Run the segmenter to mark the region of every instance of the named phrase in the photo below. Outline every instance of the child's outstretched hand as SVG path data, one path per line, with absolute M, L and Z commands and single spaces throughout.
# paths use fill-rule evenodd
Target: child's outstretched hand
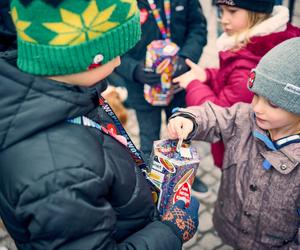
M 198 65 L 194 63 L 189 59 L 186 59 L 186 63 L 190 68 L 191 69 L 187 72 L 173 79 L 174 84 L 175 83 L 179 83 L 179 84 L 182 88 L 186 89 L 190 82 L 194 80 L 205 81 L 207 77 L 204 69 Z
M 171 139 L 187 139 L 188 135 L 193 131 L 194 125 L 191 119 L 185 118 L 181 116 L 177 116 L 169 120 L 169 122 L 167 126 L 167 128 L 170 140 Z

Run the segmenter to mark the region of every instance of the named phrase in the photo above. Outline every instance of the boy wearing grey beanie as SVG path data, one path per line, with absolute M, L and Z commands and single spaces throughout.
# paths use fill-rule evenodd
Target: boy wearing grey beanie
M 275 49 L 262 58 L 256 69 L 251 72 L 248 84 L 249 90 L 256 94 L 264 97 L 279 107 L 289 112 L 300 115 L 300 42 L 300 38 L 295 38 L 281 44 Z
M 213 222 L 218 234 L 225 243 L 230 245 L 236 249 L 300 249 L 300 104 L 300 38 L 294 38 L 286 41 L 277 46 L 267 53 L 251 73 L 248 82 L 248 88 L 255 93 L 252 104 L 238 103 L 229 108 L 223 108 L 208 102 L 199 107 L 193 107 L 180 110 L 171 117 L 168 126 L 169 138 L 190 138 L 212 142 L 222 139 L 225 145 L 225 153 L 221 184 L 215 207 Z

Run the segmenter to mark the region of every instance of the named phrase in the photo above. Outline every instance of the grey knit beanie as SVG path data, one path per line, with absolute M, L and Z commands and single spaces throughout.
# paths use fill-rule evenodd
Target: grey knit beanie
M 255 69 L 250 74 L 248 81 L 248 86 L 249 90 L 264 97 L 281 108 L 287 111 L 300 115 L 300 38 L 293 38 L 283 42 L 268 52 L 260 61 Z

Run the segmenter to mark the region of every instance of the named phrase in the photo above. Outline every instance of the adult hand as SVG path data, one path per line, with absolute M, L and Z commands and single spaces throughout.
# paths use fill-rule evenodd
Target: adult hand
M 178 55 L 177 60 L 175 67 L 175 71 L 173 75 L 173 78 L 177 77 L 185 73 L 190 69 L 188 65 L 186 64 L 185 59 L 185 58 L 179 56 Z
M 179 77 L 173 79 L 174 84 L 175 83 L 179 83 L 179 84 L 182 88 L 186 89 L 190 82 L 194 80 L 205 81 L 207 77 L 204 69 L 198 65 L 192 62 L 191 60 L 187 59 L 185 61 L 187 65 L 191 68 L 189 71 L 184 74 L 179 76 Z
M 189 207 L 185 208 L 185 203 L 181 200 L 177 201 L 162 217 L 162 222 L 169 226 L 182 242 L 186 242 L 193 237 L 197 229 L 199 221 L 198 218 L 198 210 L 200 205 L 198 200 L 192 196 Z
M 161 81 L 161 75 L 156 73 L 156 72 L 146 69 L 145 69 L 143 60 L 136 66 L 136 67 L 134 71 L 134 79 L 142 84 L 155 85 L 160 83 Z
M 192 120 L 181 116 L 177 116 L 169 120 L 167 127 L 168 134 L 170 139 L 187 139 L 188 135 L 193 131 L 194 125 Z

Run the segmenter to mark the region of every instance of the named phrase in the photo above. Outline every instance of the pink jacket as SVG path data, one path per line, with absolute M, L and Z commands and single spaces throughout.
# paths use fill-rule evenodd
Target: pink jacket
M 188 86 L 186 90 L 186 100 L 187 106 L 195 106 L 200 105 L 206 101 L 210 101 L 220 106 L 227 107 L 231 106 L 235 103 L 240 102 L 250 103 L 254 94 L 247 89 L 247 80 L 250 70 L 255 67 L 259 61 L 267 52 L 278 44 L 290 38 L 300 36 L 300 29 L 289 24 L 288 25 L 285 31 L 274 33 L 264 36 L 252 37 L 247 46 L 237 51 L 232 51 L 228 50 L 219 52 L 220 65 L 220 69 L 210 68 L 206 69 L 207 79 L 204 83 L 194 79 Z M 222 142 L 218 142 L 212 145 L 212 152 L 216 166 L 221 167 L 223 161 L 224 147 Z

